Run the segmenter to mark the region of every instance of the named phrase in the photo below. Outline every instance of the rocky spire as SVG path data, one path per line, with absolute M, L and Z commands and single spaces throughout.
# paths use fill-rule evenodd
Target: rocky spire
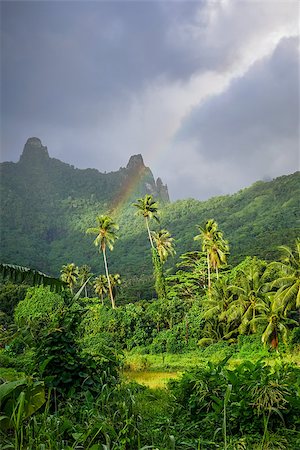
M 127 163 L 126 169 L 131 170 L 139 170 L 145 167 L 142 155 L 140 154 L 136 154 L 138 155 L 132 155 L 129 160 L 128 165 Z
M 168 189 L 167 185 L 164 185 L 160 177 L 158 177 L 156 183 L 156 187 L 158 194 L 162 200 L 164 202 L 168 202 L 170 201 L 169 196 Z
M 24 147 L 22 155 L 20 157 L 20 162 L 29 161 L 41 161 L 46 159 L 49 158 L 47 147 L 42 145 L 42 143 L 40 139 L 36 137 L 32 137 L 27 140 L 27 141 Z

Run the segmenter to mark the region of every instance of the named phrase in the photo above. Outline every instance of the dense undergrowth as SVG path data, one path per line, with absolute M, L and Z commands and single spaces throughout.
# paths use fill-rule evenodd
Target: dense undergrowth
M 299 317 L 300 295 L 300 240 L 296 241 L 295 248 L 281 247 L 281 261 L 268 262 L 250 256 L 231 269 L 227 265 L 228 244 L 214 219 L 209 220 L 194 239 L 202 241 L 202 250 L 182 254 L 177 269 L 167 276 L 164 264 L 168 255 L 173 253 L 173 240 L 168 231 L 150 232 L 148 221 L 156 212 L 155 202 L 149 195 L 136 204 L 146 220 L 151 248 L 157 297 L 147 301 L 129 297 L 121 302 L 117 295 L 119 274 L 109 275 L 106 258 L 106 246 L 112 250 L 118 225 L 108 216 L 98 216 L 98 228 L 88 229 L 96 233 L 95 242 L 103 256 L 106 272 L 93 281 L 99 298 L 89 296 L 88 284 L 91 278 L 87 266 L 80 268 L 71 263 L 62 268 L 62 278 L 69 288 L 63 286 L 60 293 L 51 291 L 50 287 L 2 284 L 0 290 L 0 425 L 1 449 L 30 450 L 144 450 L 148 449 L 169 450 L 208 449 L 239 450 L 300 449 L 300 338 Z M 178 376 L 163 389 L 154 389 L 126 380 L 126 371 L 175 371 Z M 10 266 L 9 273 L 26 273 L 17 267 Z
M 1 339 L 4 347 L 0 352 L 0 368 L 1 436 L 0 448 L 60 450 L 78 449 L 160 449 L 297 449 L 300 445 L 300 370 L 294 362 L 299 354 L 295 330 L 289 337 L 289 342 L 279 344 L 279 353 L 263 348 L 260 335 L 241 336 L 234 342 L 219 341 L 206 347 L 199 346 L 192 340 L 171 353 L 145 339 L 145 328 L 133 328 L 130 320 L 126 322 L 126 311 L 144 312 L 138 303 L 121 307 L 113 311 L 91 299 L 82 298 L 74 301 L 69 294 L 58 295 L 43 287 L 28 289 L 24 299 L 17 303 L 15 311 L 6 307 L 6 325 L 2 326 Z M 176 370 L 181 372 L 177 380 L 170 381 L 167 389 L 153 389 L 122 379 L 122 371 L 129 368 L 136 370 Z M 2 289 L 2 294 L 9 289 L 12 296 L 24 296 L 26 290 L 8 285 Z M 132 332 L 141 333 L 142 346 L 132 346 Z M 158 335 L 157 327 L 150 328 L 146 321 L 146 329 Z M 123 332 L 120 325 L 123 320 Z

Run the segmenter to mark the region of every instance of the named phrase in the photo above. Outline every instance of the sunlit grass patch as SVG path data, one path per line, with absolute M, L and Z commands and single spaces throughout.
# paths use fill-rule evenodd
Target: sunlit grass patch
M 174 379 L 179 378 L 180 374 L 179 372 L 167 372 L 145 371 L 124 371 L 123 374 L 124 380 L 133 381 L 151 388 L 161 388 L 165 387 L 170 379 Z

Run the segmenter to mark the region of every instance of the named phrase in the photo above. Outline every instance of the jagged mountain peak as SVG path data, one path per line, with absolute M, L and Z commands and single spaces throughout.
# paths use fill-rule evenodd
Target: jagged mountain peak
M 22 153 L 20 157 L 20 162 L 23 162 L 27 160 L 39 160 L 47 158 L 49 158 L 48 150 L 46 146 L 43 146 L 41 141 L 39 138 L 35 137 L 30 137 L 27 141 L 25 145 Z
M 136 154 L 138 155 L 133 155 L 131 156 L 127 165 L 126 168 L 130 170 L 138 170 L 145 167 L 142 155 L 140 154 Z

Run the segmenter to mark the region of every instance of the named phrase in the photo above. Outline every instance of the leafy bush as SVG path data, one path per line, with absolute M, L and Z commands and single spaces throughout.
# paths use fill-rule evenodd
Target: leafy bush
M 16 306 L 19 302 L 25 298 L 28 287 L 27 285 L 18 285 L 11 283 L 8 283 L 0 285 L 0 312 L 4 314 L 0 314 L 0 323 L 7 324 L 13 321 L 13 316 L 14 310 Z
M 15 311 L 15 318 L 16 322 L 20 327 L 25 325 L 30 326 L 32 332 L 39 333 L 40 329 L 46 326 L 56 326 L 58 318 L 63 312 L 65 305 L 63 298 L 58 294 L 51 292 L 49 287 L 34 287 L 28 289 L 25 299 L 18 304 Z
M 151 352 L 156 353 L 168 352 L 169 353 L 179 353 L 186 349 L 187 347 L 184 324 L 180 324 L 173 327 L 172 330 L 168 329 L 169 330 L 164 330 L 157 334 L 152 343 L 149 347 L 150 347 Z
M 240 436 L 244 434 L 257 433 L 266 436 L 267 431 L 276 431 L 284 422 L 287 427 L 292 429 L 299 425 L 300 403 L 300 369 L 294 366 L 285 364 L 277 364 L 273 368 L 260 361 L 254 364 L 249 361 L 245 361 L 233 370 L 226 368 L 226 360 L 219 364 L 215 365 L 210 362 L 207 368 L 195 369 L 184 374 L 179 381 L 170 381 L 170 390 L 175 396 L 177 404 L 174 414 L 174 421 L 180 414 L 184 423 L 191 423 L 200 427 L 205 438 L 215 439 L 211 431 L 219 429 L 224 431 L 224 427 L 230 430 L 230 434 Z M 224 414 L 226 406 L 226 423 L 224 423 Z

